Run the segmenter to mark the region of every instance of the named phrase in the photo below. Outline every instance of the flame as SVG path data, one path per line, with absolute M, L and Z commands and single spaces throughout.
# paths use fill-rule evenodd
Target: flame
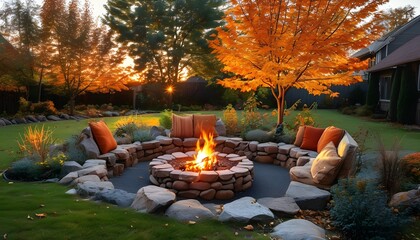
M 197 140 L 196 149 L 196 155 L 194 155 L 194 161 L 190 162 L 186 167 L 186 170 L 194 171 L 209 170 L 213 170 L 213 169 L 217 162 L 217 158 L 215 154 L 214 147 L 215 149 L 216 144 L 213 140 L 213 134 L 211 133 L 202 132 L 198 141 Z M 204 144 L 202 148 L 201 146 L 201 141 L 202 143 L 204 139 Z

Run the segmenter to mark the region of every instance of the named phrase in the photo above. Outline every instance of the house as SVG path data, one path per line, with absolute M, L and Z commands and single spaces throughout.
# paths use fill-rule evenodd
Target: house
M 407 124 L 415 123 L 420 125 L 420 103 L 419 99 L 420 83 L 420 15 L 413 19 L 404 25 L 399 27 L 377 40 L 369 46 L 353 54 L 352 57 L 356 57 L 362 60 L 369 59 L 369 67 L 365 72 L 364 79 L 369 79 L 369 86 L 367 100 L 367 104 L 376 107 L 376 109 L 386 113 L 389 120 Z

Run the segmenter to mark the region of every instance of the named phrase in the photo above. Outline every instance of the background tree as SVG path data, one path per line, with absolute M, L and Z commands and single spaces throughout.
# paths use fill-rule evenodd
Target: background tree
M 385 34 L 403 25 L 413 19 L 415 15 L 415 7 L 411 6 L 412 5 L 407 5 L 407 6 L 379 11 L 376 15 L 374 20 L 376 24 L 380 24 L 384 28 L 383 33 Z
M 45 51 L 52 55 L 45 62 L 50 62 L 51 72 L 55 74 L 56 79 L 55 84 L 68 99 L 70 114 L 73 114 L 76 97 L 87 91 L 102 91 L 127 89 L 124 84 L 127 79 L 129 72 L 124 71 L 122 64 L 126 56 L 124 52 L 124 48 L 118 48 L 113 39 L 113 34 L 104 27 L 93 22 L 88 3 L 86 0 L 84 7 L 80 9 L 78 0 L 71 0 L 66 8 L 64 0 L 59 1 L 46 0 L 42 8 L 42 17 L 45 37 L 51 44 L 45 47 Z
M 365 68 L 366 64 L 349 58 L 349 52 L 363 47 L 376 37 L 380 29 L 375 25 L 367 20 L 380 4 L 387 0 L 358 0 L 350 1 L 328 0 L 294 0 L 286 1 L 264 0 L 231 0 L 231 6 L 225 13 L 226 26 L 218 29 L 218 39 L 211 42 L 211 46 L 218 58 L 224 65 L 224 71 L 233 73 L 236 75 L 218 82 L 224 86 L 245 91 L 254 91 L 260 86 L 270 88 L 271 92 L 276 99 L 278 112 L 277 125 L 283 124 L 285 93 L 292 87 L 305 89 L 313 95 L 326 94 L 338 96 L 329 88 L 333 85 L 347 85 L 360 81 L 359 77 L 353 76 L 353 71 Z
M 130 56 L 134 59 L 137 70 L 141 72 L 144 79 L 148 81 L 154 81 L 173 84 L 180 80 L 181 73 L 185 68 L 190 67 L 193 69 L 194 64 L 199 64 L 204 62 L 208 63 L 212 62 L 204 57 L 200 59 L 204 61 L 191 61 L 196 57 L 210 52 L 207 45 L 207 41 L 212 33 L 211 30 L 220 25 L 220 20 L 223 14 L 219 8 L 225 2 L 221 0 L 129 0 L 125 1 L 115 0 L 109 0 L 106 6 L 107 14 L 104 21 L 114 30 L 119 34 L 118 41 L 128 47 Z

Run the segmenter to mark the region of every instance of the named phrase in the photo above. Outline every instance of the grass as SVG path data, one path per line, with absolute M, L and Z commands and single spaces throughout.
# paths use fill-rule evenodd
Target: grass
M 215 221 L 208 221 L 191 225 L 175 221 L 163 216 L 136 213 L 132 210 L 119 208 L 112 205 L 95 203 L 90 201 L 86 201 L 77 197 L 64 194 L 67 188 L 56 184 L 28 183 L 17 183 L 9 184 L 0 180 L 0 235 L 6 236 L 7 239 L 95 239 L 100 237 L 104 239 L 240 239 L 248 238 L 253 239 L 267 239 L 265 235 L 257 232 L 248 232 L 243 230 L 243 225 L 235 225 L 231 223 L 222 223 Z M 397 125 L 371 121 L 351 116 L 343 115 L 336 111 L 326 110 L 317 110 L 313 113 L 319 127 L 324 127 L 332 125 L 345 129 L 351 133 L 357 132 L 360 126 L 381 134 L 385 145 L 390 145 L 396 136 L 402 138 L 401 144 L 403 148 L 415 151 L 420 151 L 420 133 L 405 130 Z M 0 171 L 6 169 L 15 160 L 19 158 L 17 141 L 28 125 L 14 125 L 0 128 Z M 53 136 L 60 142 L 79 132 L 88 125 L 89 120 L 73 121 L 68 121 L 41 123 L 30 125 L 42 126 L 43 124 L 53 130 Z M 158 125 L 159 114 L 150 114 L 140 116 L 146 125 Z M 111 130 L 115 130 L 115 123 L 120 117 L 104 118 Z M 219 117 L 223 116 L 221 111 L 205 112 L 205 114 L 215 114 Z M 373 149 L 376 143 L 375 139 L 370 139 L 367 144 Z M 290 122 L 297 112 L 294 112 L 284 120 Z M 37 218 L 35 214 L 46 213 L 46 218 Z M 410 231 L 418 232 L 419 223 L 415 225 Z M 273 126 L 275 122 L 275 117 L 270 116 Z
M 138 213 L 131 209 L 125 209 L 106 204 L 99 204 L 91 201 L 87 201 L 74 196 L 64 194 L 66 188 L 57 184 L 27 183 L 17 183 L 9 184 L 0 180 L 0 210 L 1 214 L 0 223 L 0 235 L 7 239 L 131 239 L 242 239 L 246 238 L 255 239 L 267 239 L 262 233 L 248 232 L 242 229 L 243 225 L 224 224 L 214 220 L 197 223 L 193 225 L 176 221 L 163 216 Z M 46 214 L 45 218 L 38 218 L 35 214 Z

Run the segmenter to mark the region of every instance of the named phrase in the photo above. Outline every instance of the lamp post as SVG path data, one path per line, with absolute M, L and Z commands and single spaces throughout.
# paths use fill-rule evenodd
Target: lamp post
M 166 91 L 169 95 L 169 108 L 172 109 L 172 96 L 174 91 L 174 87 L 171 85 L 169 85 L 166 89 Z

